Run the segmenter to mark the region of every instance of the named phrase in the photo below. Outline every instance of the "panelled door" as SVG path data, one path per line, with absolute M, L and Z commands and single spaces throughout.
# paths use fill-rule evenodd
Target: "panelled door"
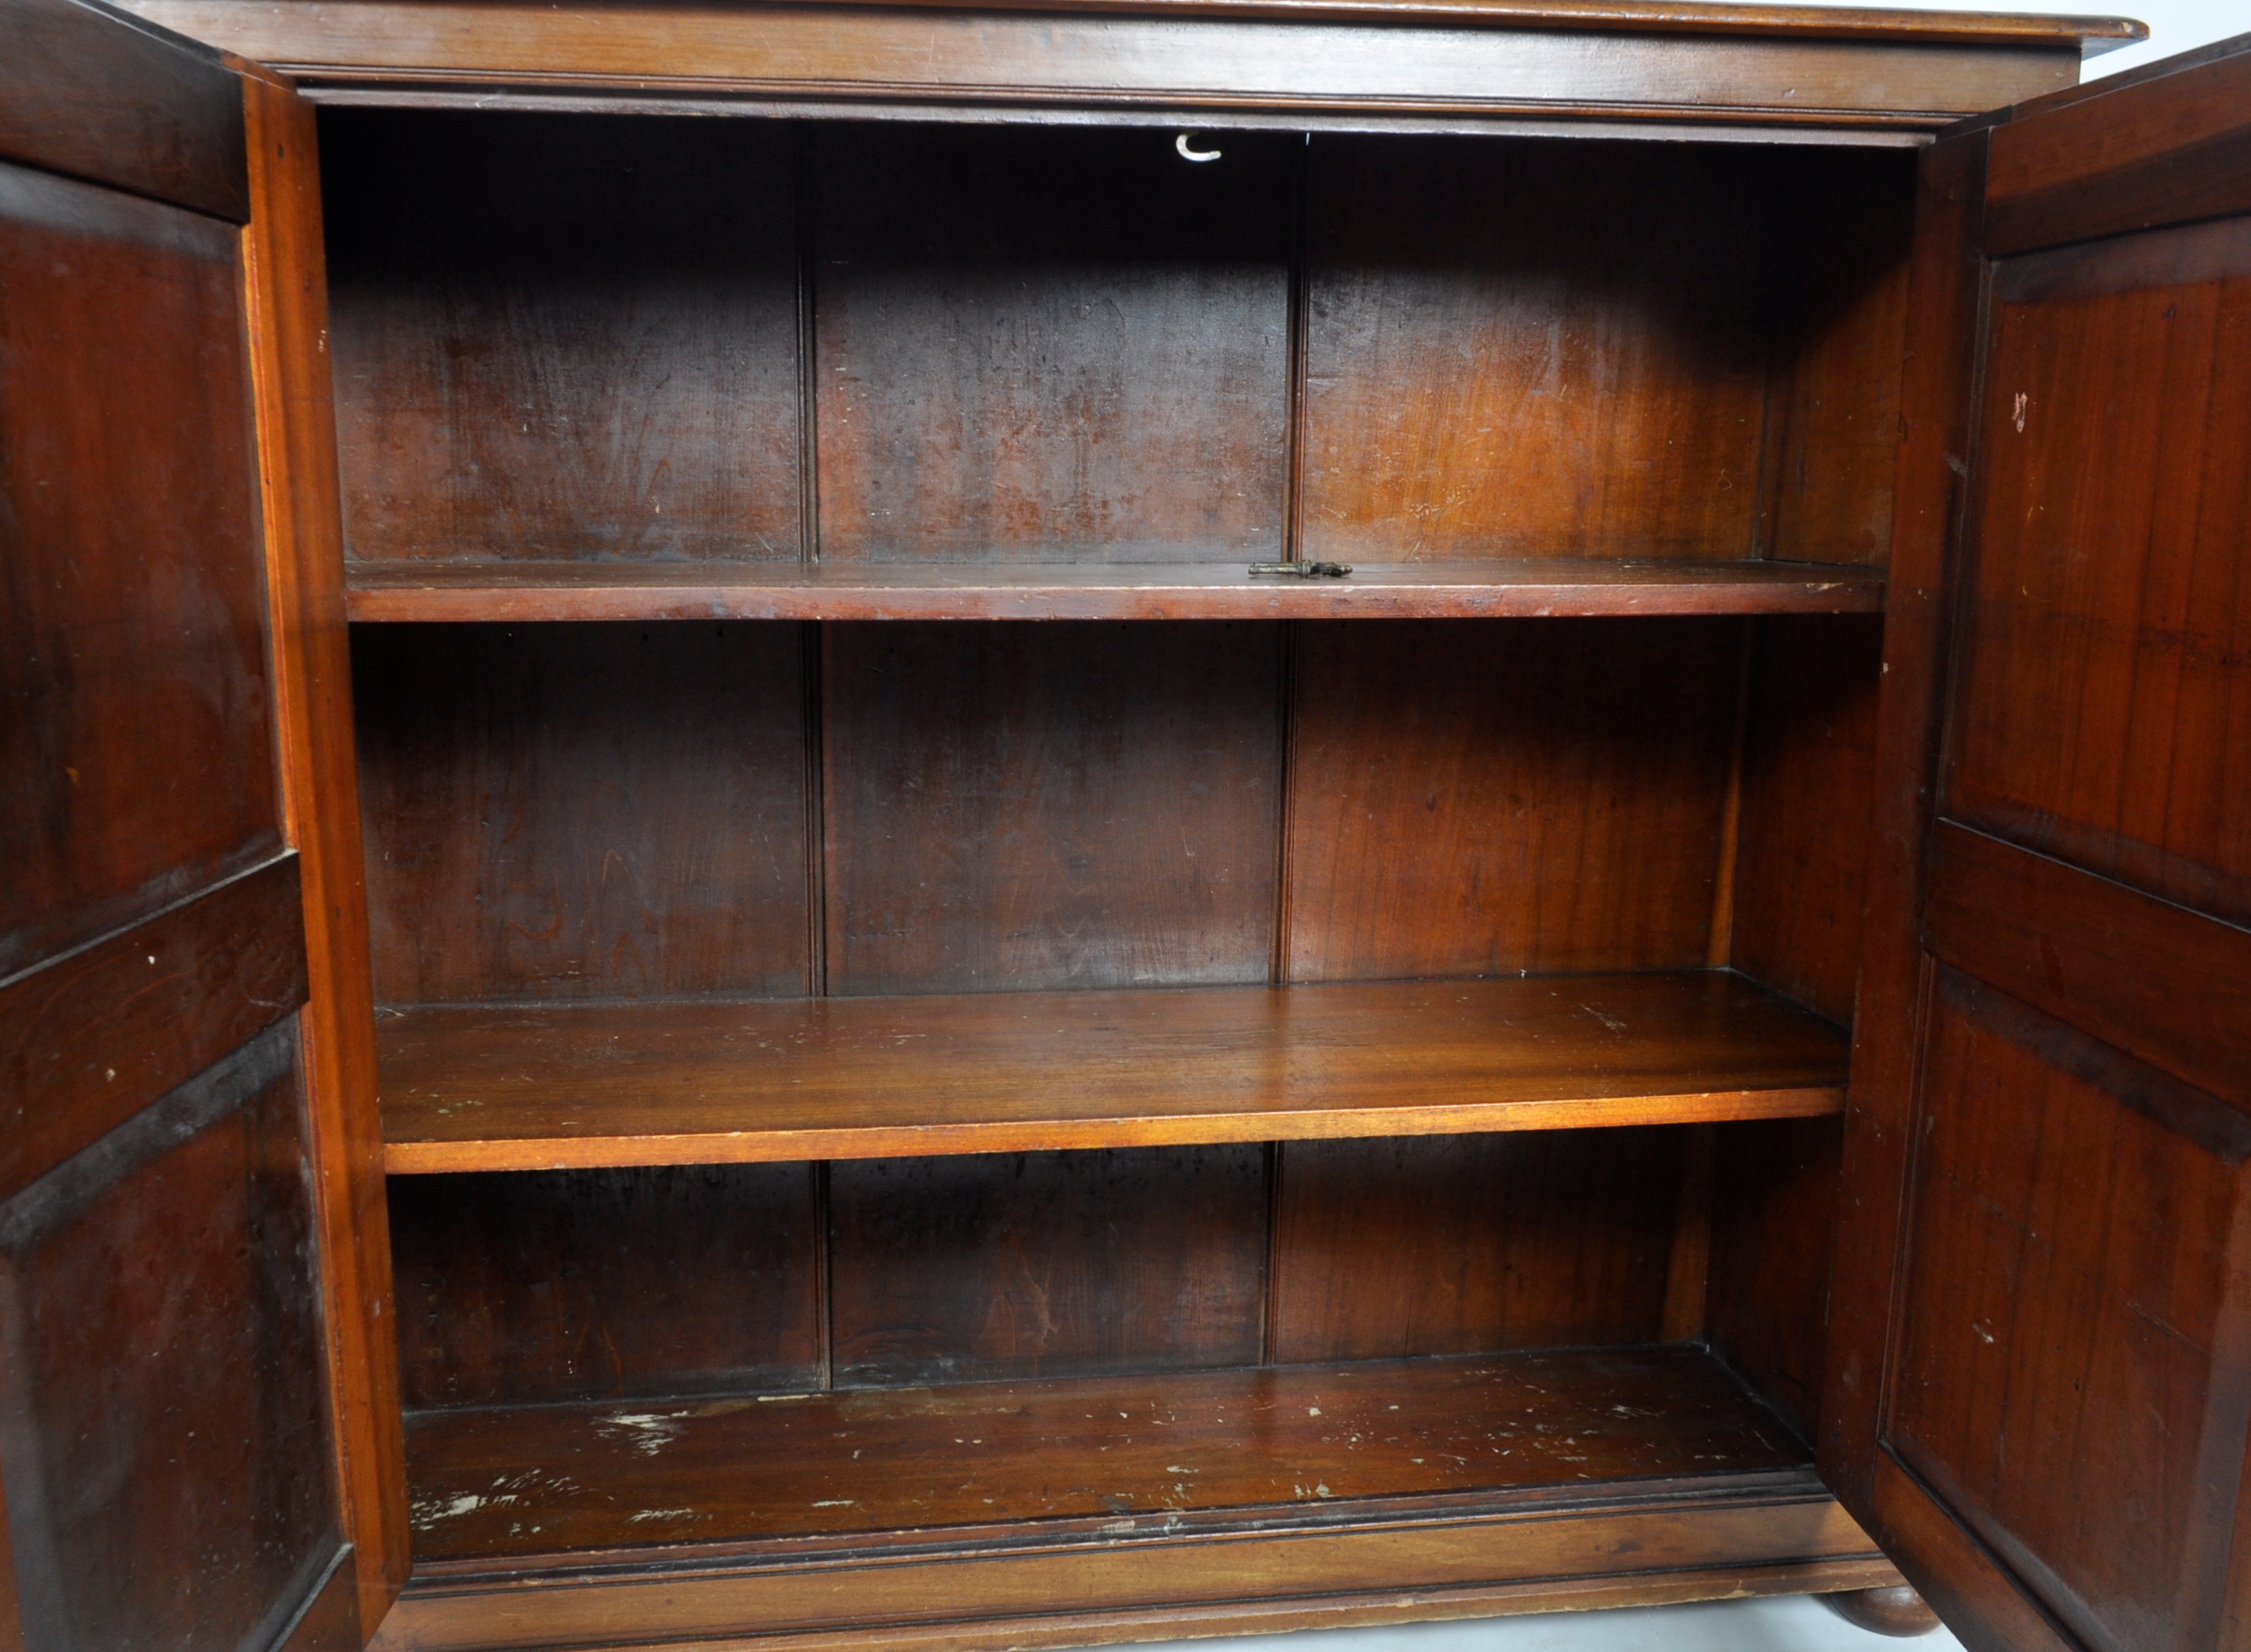
M 2095 83 L 1939 143 L 1925 156 L 1890 626 L 1872 929 L 1863 973 L 1822 1451 L 1825 1472 L 1876 1537 L 1970 1647 L 2177 1652 L 2251 1645 L 2251 37 L 2135 79 Z
M 276 639 L 256 377 L 247 95 L 263 84 L 174 38 L 75 0 L 0 0 L 0 1644 L 41 1652 L 357 1652 L 362 1600 L 336 1448 L 340 1390 L 328 1349 L 350 1346 L 329 1277 L 350 1215 L 329 1192 L 308 1049 L 307 861 L 291 847 Z

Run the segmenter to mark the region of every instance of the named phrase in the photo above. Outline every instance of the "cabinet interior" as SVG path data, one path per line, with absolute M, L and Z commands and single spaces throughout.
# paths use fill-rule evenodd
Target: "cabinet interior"
M 614 1551 L 903 1546 L 954 1533 L 1387 1518 L 1566 1486 L 1769 1484 L 1811 1462 L 1869 811 L 1882 615 L 1775 612 L 1748 585 L 1694 612 L 1513 619 L 936 620 L 461 618 L 354 626 L 354 687 L 417 1556 L 437 1568 L 582 1563 Z M 346 548 L 357 584 L 469 566 L 599 584 L 682 564 L 1105 570 L 1317 557 L 1366 565 L 1576 560 L 1632 566 L 1790 562 L 1878 576 L 1889 536 L 1912 162 L 1902 150 L 1652 142 L 1206 132 L 1215 162 L 1184 161 L 1170 129 L 329 109 L 321 124 Z

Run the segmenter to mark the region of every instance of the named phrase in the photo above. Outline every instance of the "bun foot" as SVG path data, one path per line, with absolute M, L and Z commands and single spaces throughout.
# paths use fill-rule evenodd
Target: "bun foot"
M 1904 1585 L 1826 1593 L 1818 1597 L 1833 1611 L 1855 1626 L 1877 1634 L 1898 1637 L 1922 1636 L 1939 1627 L 1940 1619 L 1913 1587 Z

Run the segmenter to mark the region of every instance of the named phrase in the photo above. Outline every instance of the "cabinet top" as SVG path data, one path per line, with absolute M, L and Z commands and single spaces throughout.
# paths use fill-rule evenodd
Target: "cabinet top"
M 828 116 L 1443 132 L 1468 131 L 1911 143 L 1954 121 L 2071 86 L 2083 55 L 2146 37 L 2131 19 L 1642 0 L 121 0 L 142 17 L 281 71 L 322 100 L 463 107 Z

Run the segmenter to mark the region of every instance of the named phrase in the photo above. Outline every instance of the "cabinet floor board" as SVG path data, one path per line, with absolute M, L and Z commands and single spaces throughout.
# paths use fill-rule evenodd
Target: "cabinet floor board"
M 1764 561 L 1536 559 L 1446 561 L 1357 566 L 1343 578 L 1250 574 L 1247 557 L 1181 564 L 875 563 L 843 560 L 814 564 L 705 561 L 636 563 L 498 559 L 466 563 L 358 563 L 350 567 L 350 617 L 358 622 L 539 622 L 680 619 L 786 620 L 1405 619 L 1877 612 L 1884 606 L 1882 571 L 1857 566 Z
M 1535 1492 L 1693 1491 L 1752 1476 L 1763 1492 L 1799 1490 L 1807 1450 L 1714 1359 L 1691 1345 L 1557 1351 L 809 1393 L 432 1411 L 412 1415 L 407 1434 L 419 1579 L 467 1576 L 488 1564 L 606 1566 L 661 1545 L 675 1559 L 792 1561 L 950 1547 L 1306 1529 L 1478 1515 Z
M 562 1006 L 422 1007 L 385 1014 L 378 1029 L 387 1168 L 394 1173 L 776 1161 L 1582 1127 L 1815 1116 L 1840 1110 L 1848 1047 L 1834 1026 L 1729 971 L 1678 971 L 1458 981 Z

